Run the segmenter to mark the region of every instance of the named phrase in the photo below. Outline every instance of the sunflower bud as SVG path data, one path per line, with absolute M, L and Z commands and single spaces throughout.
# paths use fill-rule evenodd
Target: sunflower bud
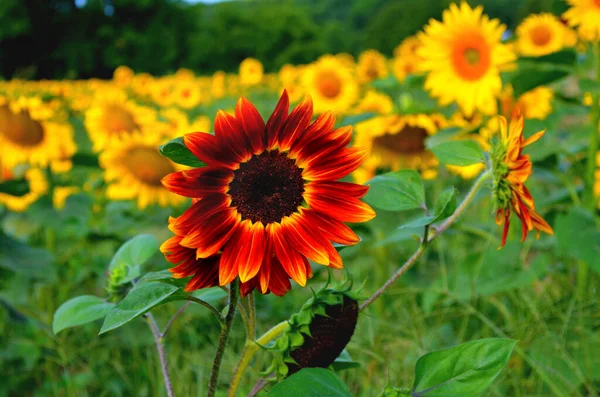
M 123 280 L 127 277 L 128 273 L 128 266 L 124 263 L 111 270 L 108 274 L 106 289 L 109 295 L 109 300 L 112 302 L 117 302 L 123 298 L 126 295 L 129 288 L 128 283 L 123 283 Z
M 357 323 L 359 309 L 357 292 L 350 292 L 351 287 L 344 290 L 326 287 L 315 293 L 313 297 L 305 303 L 299 312 L 291 316 L 289 321 L 290 327 L 275 343 L 270 349 L 275 353 L 274 361 L 266 373 L 275 373 L 278 378 L 283 378 L 292 374 L 303 368 L 312 367 L 328 368 L 341 353 L 352 337 Z

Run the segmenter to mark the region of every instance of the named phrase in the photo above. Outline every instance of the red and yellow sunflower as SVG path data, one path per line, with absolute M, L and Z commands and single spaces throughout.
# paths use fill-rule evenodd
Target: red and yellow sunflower
M 535 204 L 531 193 L 524 184 L 532 173 L 532 163 L 529 156 L 522 153 L 524 148 L 540 139 L 546 131 L 540 131 L 525 139 L 523 134 L 524 124 L 524 118 L 519 109 L 516 107 L 509 126 L 505 117 L 499 115 L 500 129 L 500 139 L 492 149 L 494 177 L 494 195 L 497 209 L 496 220 L 497 225 L 504 225 L 501 246 L 505 245 L 510 224 L 511 210 L 515 212 L 522 224 L 522 242 L 526 238 L 529 231 L 536 230 L 538 239 L 541 231 L 553 235 L 552 227 L 535 211 Z
M 193 205 L 179 217 L 170 219 L 168 228 L 176 234 L 160 247 L 168 261 L 176 265 L 170 271 L 178 278 L 193 276 L 186 286 L 187 291 L 230 283 L 238 277 L 242 283 L 242 294 L 247 294 L 256 287 L 263 293 L 285 294 L 291 287 L 290 278 L 303 286 L 312 275 L 308 260 L 334 268 L 343 268 L 342 259 L 332 244 L 355 245 L 360 239 L 344 222 L 366 222 L 375 216 L 374 210 L 360 200 L 368 192 L 368 186 L 338 181 L 356 169 L 367 155 L 364 149 L 347 147 L 353 134 L 351 126 L 334 129 L 335 118 L 332 112 L 324 113 L 311 123 L 313 108 L 311 97 L 306 98 L 289 114 L 289 98 L 285 90 L 273 113 L 266 124 L 254 106 L 242 97 L 238 102 L 233 116 L 219 110 L 215 120 L 215 135 L 204 133 L 186 134 L 184 141 L 189 150 L 208 166 L 172 173 L 163 179 L 163 183 L 170 191 L 193 199 Z

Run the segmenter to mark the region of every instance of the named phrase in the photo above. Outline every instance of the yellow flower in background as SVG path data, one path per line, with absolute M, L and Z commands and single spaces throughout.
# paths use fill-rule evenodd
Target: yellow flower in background
M 109 185 L 106 191 L 107 198 L 115 200 L 136 200 L 139 209 L 143 209 L 152 204 L 157 204 L 163 207 L 180 204 L 186 199 L 174 194 L 165 189 L 161 183 L 162 178 L 171 173 L 182 169 L 182 167 L 174 163 L 159 153 L 158 146 L 164 143 L 161 137 L 157 135 L 147 135 L 142 138 L 138 136 L 128 136 L 117 145 L 111 146 L 101 153 L 99 159 L 100 165 L 104 170 L 104 179 Z
M 78 187 L 72 186 L 58 186 L 53 189 L 53 195 L 52 200 L 54 208 L 60 210 L 64 208 L 66 203 L 66 200 L 72 195 L 79 193 L 82 190 Z
M 180 68 L 174 73 L 174 78 L 179 81 L 193 80 L 195 79 L 195 75 L 193 71 L 189 69 L 185 68 Z
M 132 100 L 122 91 L 109 89 L 102 92 L 99 92 L 93 105 L 86 111 L 85 118 L 85 125 L 89 136 L 93 144 L 93 151 L 99 151 L 112 145 L 133 134 L 139 133 L 145 126 L 155 123 L 157 119 L 156 111 L 150 108 L 138 105 Z
M 125 87 L 131 84 L 133 80 L 135 74 L 132 69 L 123 65 L 116 68 L 113 74 L 113 80 L 117 86 L 121 87 Z
M 361 83 L 368 83 L 378 79 L 386 77 L 388 74 L 387 65 L 387 61 L 384 55 L 377 51 L 370 49 L 361 53 L 358 60 L 357 71 L 358 78 Z
M 443 106 L 456 102 L 468 117 L 478 110 L 486 114 L 496 114 L 497 105 L 495 98 L 500 94 L 502 87 L 500 70 L 515 60 L 515 55 L 500 41 L 506 28 L 496 19 L 490 20 L 488 16 L 483 14 L 483 7 L 472 8 L 465 1 L 459 6 L 451 4 L 449 9 L 443 12 L 443 21 L 431 20 L 419 37 L 422 45 L 416 53 L 422 58 L 421 67 L 427 73 L 425 88 Z
M 576 27 L 579 35 L 584 41 L 596 41 L 600 40 L 600 0 L 566 0 L 570 7 L 563 15 L 563 16 L 571 27 Z
M 189 128 L 186 133 L 195 132 L 213 132 L 213 125 L 209 117 L 205 116 L 200 116 L 193 120 L 189 127 Z
M 420 67 L 422 60 L 418 55 L 418 51 L 422 44 L 418 37 L 419 36 L 409 36 L 401 42 L 401 44 L 396 47 L 394 51 L 394 57 L 392 61 L 392 70 L 397 80 L 401 82 L 404 81 L 407 76 L 421 73 Z
M 149 89 L 150 96 L 153 102 L 160 107 L 168 107 L 173 105 L 175 101 L 175 84 L 173 80 L 166 78 L 161 78 L 163 79 L 154 80 Z
M 131 87 L 135 94 L 144 97 L 151 95 L 151 89 L 154 85 L 154 77 L 147 73 L 135 74 L 132 80 Z
M 520 54 L 527 56 L 541 56 L 556 52 L 567 46 L 574 45 L 571 32 L 561 22 L 554 14 L 547 13 L 529 15 L 518 27 L 516 31 L 517 35 L 517 47 Z
M 515 107 L 518 107 L 522 113 L 525 119 L 534 119 L 545 120 L 552 112 L 552 104 L 553 94 L 552 90 L 547 87 L 539 86 L 521 95 L 515 100 L 512 87 L 509 84 L 504 90 L 500 98 L 501 106 L 501 114 L 509 118 Z
M 364 163 L 353 174 L 357 183 L 365 183 L 380 172 L 395 171 L 407 168 L 419 170 L 425 179 L 430 179 L 437 175 L 438 161 L 432 153 L 426 149 L 425 142 L 428 136 L 435 134 L 446 123 L 441 115 L 414 114 L 412 115 L 399 115 L 381 116 L 358 123 L 355 127 L 355 137 L 354 144 L 364 148 L 368 151 L 368 156 Z
M 414 35 L 415 36 L 410 36 L 406 38 L 395 48 L 393 53 L 394 57 L 401 57 L 417 59 L 418 57 L 417 53 L 422 44 L 418 36 Z
M 368 90 L 355 108 L 355 113 L 361 114 L 362 113 L 375 113 L 384 115 L 392 112 L 394 107 L 392 100 L 388 95 L 378 92 L 374 90 Z
M 339 53 L 333 56 L 346 67 L 350 69 L 354 69 L 356 66 L 356 62 L 354 56 L 348 53 Z
M 358 84 L 352 74 L 351 69 L 347 68 L 344 63 L 334 56 L 330 55 L 325 55 L 320 58 L 314 63 L 307 66 L 303 76 L 303 83 L 305 91 L 312 96 L 314 107 L 314 112 L 318 114 L 330 110 L 338 114 L 342 114 L 348 111 L 358 98 Z
M 173 96 L 175 104 L 185 109 L 191 109 L 199 105 L 202 99 L 201 88 L 195 80 L 191 79 L 186 79 L 181 81 L 176 85 Z
M 594 194 L 597 199 L 597 205 L 599 209 L 600 207 L 600 152 L 598 152 L 596 156 L 596 164 L 595 179 L 594 190 Z
M 280 70 L 278 74 L 279 83 L 281 87 L 287 91 L 289 97 L 291 102 L 296 102 L 302 99 L 305 94 L 302 88 L 302 81 L 303 67 L 289 64 L 285 64 Z
M 222 71 L 218 71 L 213 74 L 211 81 L 211 94 L 214 99 L 219 99 L 225 96 L 226 92 L 226 73 Z
M 48 184 L 42 170 L 35 168 L 31 168 L 25 171 L 12 169 L 3 165 L 0 161 L 0 182 L 5 182 L 10 180 L 25 179 L 29 186 L 28 192 L 19 196 L 14 196 L 7 193 L 0 192 L 0 204 L 5 205 L 10 211 L 19 212 L 25 211 L 28 207 L 42 196 L 46 194 L 48 190 Z
M 239 74 L 240 84 L 243 86 L 253 86 L 258 84 L 262 82 L 263 76 L 263 66 L 261 62 L 255 59 L 251 58 L 247 58 L 241 62 L 239 69 Z
M 4 105 L 0 105 L 0 146 L 2 149 L 3 165 L 9 168 L 21 163 L 26 163 L 36 166 L 47 167 L 55 161 L 68 160 L 74 152 L 75 144 L 73 138 L 73 129 L 70 124 L 55 114 L 54 110 L 46 104 L 38 97 L 20 97 L 16 100 L 9 102 L 4 101 Z

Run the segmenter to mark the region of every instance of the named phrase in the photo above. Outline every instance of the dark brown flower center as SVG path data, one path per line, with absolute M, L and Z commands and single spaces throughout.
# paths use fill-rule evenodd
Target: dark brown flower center
M 239 169 L 234 172 L 234 177 L 229 186 L 229 194 L 232 199 L 231 207 L 236 207 L 243 219 L 249 219 L 253 222 L 259 221 L 265 224 L 281 221 L 283 217 L 291 215 L 303 201 L 304 183 L 302 176 L 302 170 L 296 165 L 295 160 L 289 158 L 286 154 L 276 151 L 266 151 L 259 155 L 255 155 L 247 162 L 241 164 Z
M 124 164 L 135 177 L 142 182 L 148 185 L 157 186 L 162 186 L 161 179 L 167 175 L 175 171 L 175 169 L 170 161 L 160 155 L 157 149 L 149 147 L 139 147 L 131 149 L 123 160 Z
M 36 146 L 42 142 L 44 138 L 44 130 L 42 125 L 37 121 L 32 119 L 27 111 L 25 111 L 18 113 L 13 113 L 6 107 L 2 107 L 0 110 L 0 133 L 3 133 L 7 139 L 19 145 L 29 147 Z
M 392 134 L 386 134 L 376 138 L 373 143 L 373 147 L 384 148 L 395 153 L 404 154 L 411 154 L 422 153 L 425 149 L 425 140 L 428 136 L 427 131 L 422 128 L 407 126 L 400 132 Z

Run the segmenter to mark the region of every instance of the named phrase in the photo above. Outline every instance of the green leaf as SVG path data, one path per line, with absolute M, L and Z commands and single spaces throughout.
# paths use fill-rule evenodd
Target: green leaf
M 332 365 L 332 368 L 336 371 L 361 367 L 361 363 L 354 361 L 346 349 L 344 349 L 340 355 L 336 359 Z
M 125 298 L 114 307 L 107 315 L 100 331 L 101 334 L 117 328 L 142 315 L 154 307 L 167 302 L 171 301 L 170 297 L 176 292 L 181 290 L 181 287 L 177 287 L 166 283 L 157 282 L 142 283 L 130 291 Z
M 185 145 L 182 137 L 178 137 L 160 146 L 159 150 L 162 155 L 168 158 L 172 161 L 176 163 L 196 168 L 202 167 L 206 165 L 195 156 Z
M 582 79 L 580 80 L 579 81 L 579 86 L 582 91 L 588 93 L 600 93 L 600 81 L 598 81 L 590 79 Z
M 131 267 L 142 265 L 155 254 L 159 247 L 158 242 L 152 235 L 144 234 L 140 234 L 127 241 L 121 246 L 113 257 L 109 266 L 109 271 L 113 271 L 116 267 L 124 265 Z
M 425 207 L 425 196 L 423 184 L 420 175 L 415 170 L 401 170 L 403 171 L 391 172 L 377 176 L 369 182 L 370 188 L 368 193 L 365 198 L 368 203 L 380 209 L 390 211 L 401 211 Z
M 459 166 L 466 166 L 484 162 L 484 155 L 482 150 L 476 142 L 471 140 L 455 140 L 440 143 L 429 147 L 430 150 L 435 154 L 439 161 L 445 164 Z
M 537 68 L 526 68 L 519 70 L 510 82 L 514 90 L 514 97 L 517 98 L 523 94 L 539 86 L 548 85 L 565 77 L 569 74 L 569 71 L 557 69 L 549 69 L 549 70 Z
M 354 125 L 358 123 L 372 118 L 378 115 L 375 113 L 369 112 L 367 113 L 363 113 L 361 114 L 348 116 L 344 117 L 343 122 L 344 125 Z
M 28 181 L 24 179 L 11 179 L 13 180 L 8 180 L 0 183 L 0 193 L 8 194 L 9 195 L 19 197 L 23 196 L 28 193 L 29 193 L 30 189 Z
M 320 368 L 304 368 L 278 384 L 267 394 L 271 397 L 321 397 L 325 396 L 330 397 L 350 397 L 351 395 L 347 387 L 339 378 L 336 374 L 331 371 Z
M 79 153 L 79 152 L 74 154 L 71 160 L 74 166 L 96 167 L 97 169 L 99 166 L 98 155 L 90 153 Z
M 559 254 L 568 257 L 586 262 L 596 272 L 600 273 L 600 229 L 596 225 L 593 214 L 581 208 L 572 208 L 568 213 L 559 215 L 556 220 L 554 229 L 556 234 L 557 243 L 556 247 Z
M 44 249 L 32 247 L 7 235 L 0 230 L 0 268 L 4 268 L 28 277 L 50 279 L 54 278 L 56 274 L 56 269 L 52 265 L 54 261 L 54 257 L 52 253 Z
M 520 63 L 538 64 L 546 64 L 554 66 L 572 66 L 576 61 L 577 55 L 575 51 L 571 49 L 567 49 L 560 51 L 556 52 L 546 55 L 538 57 L 521 57 L 519 60 Z
M 473 341 L 454 347 L 429 353 L 421 357 L 417 362 L 415 372 L 415 380 L 413 390 L 413 397 L 475 397 L 485 390 L 492 382 L 506 365 L 517 341 L 510 339 L 497 339 L 492 338 Z
M 453 214 L 457 207 L 456 190 L 453 186 L 452 188 L 446 189 L 439 197 L 434 210 L 434 215 L 424 216 L 415 219 L 404 225 L 400 226 L 400 228 L 417 228 L 426 226 L 447 218 L 448 217 Z
M 216 304 L 218 302 L 227 296 L 227 293 L 222 289 L 218 287 L 211 287 L 213 288 L 208 288 L 192 291 L 191 295 L 212 305 Z
M 56 311 L 54 315 L 52 328 L 55 335 L 62 330 L 67 328 L 82 325 L 97 320 L 106 316 L 115 305 L 114 303 L 108 302 L 96 296 L 86 295 L 73 298 L 62 304 Z

